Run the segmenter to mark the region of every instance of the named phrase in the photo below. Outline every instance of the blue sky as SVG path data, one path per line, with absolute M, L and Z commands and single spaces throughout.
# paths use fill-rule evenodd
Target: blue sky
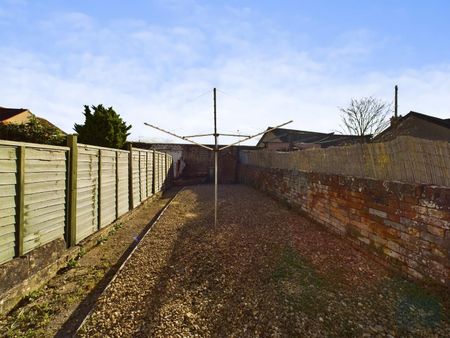
M 328 132 L 338 129 L 340 124 L 339 107 L 346 106 L 352 97 L 374 96 L 391 103 L 395 83 L 400 87 L 400 114 L 413 110 L 441 117 L 450 117 L 450 44 L 448 38 L 450 31 L 450 1 L 345 1 L 196 1 L 192 0 L 120 1 L 91 0 L 55 1 L 0 0 L 0 106 L 27 107 L 37 114 L 50 120 L 69 133 L 74 123 L 83 122 L 83 104 L 102 104 L 113 107 L 133 126 L 131 140 L 174 140 L 143 125 L 144 120 L 183 134 L 210 132 L 212 125 L 212 87 L 218 87 L 219 130 L 226 132 L 252 133 L 293 118 L 292 128 Z

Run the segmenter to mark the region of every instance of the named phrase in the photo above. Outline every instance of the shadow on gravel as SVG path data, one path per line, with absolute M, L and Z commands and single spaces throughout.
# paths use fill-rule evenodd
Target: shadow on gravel
M 138 235 L 135 240 L 124 252 L 113 266 L 105 273 L 103 277 L 78 306 L 64 324 L 55 335 L 55 338 L 65 338 L 74 336 L 77 330 L 93 307 L 99 297 L 110 282 L 118 270 L 149 229 L 159 216 L 164 208 L 162 208 L 159 212 L 155 214 L 142 231 Z M 162 197 L 170 197 L 169 203 L 181 188 L 177 187 L 178 188 L 173 188 L 163 193 Z
M 358 336 L 368 332 L 375 335 L 403 333 L 407 336 L 413 333 L 406 327 L 404 332 L 401 324 L 405 321 L 419 323 L 417 330 L 432 330 L 441 323 L 442 309 L 436 300 L 417 289 L 414 301 L 402 302 L 406 291 L 399 291 L 398 285 L 387 285 L 386 281 L 393 279 L 386 271 L 379 279 L 367 280 L 368 273 L 376 273 L 377 269 L 361 273 L 361 288 L 346 287 L 344 277 L 331 275 L 332 269 L 322 270 L 310 261 L 316 254 L 331 257 L 338 268 L 355 263 L 344 260 L 358 254 L 366 267 L 376 264 L 368 258 L 354 251 L 349 244 L 333 235 L 316 229 L 304 219 L 251 188 L 245 187 L 221 186 L 220 195 L 219 226 L 213 227 L 212 186 L 199 186 L 191 189 L 191 196 L 196 195 L 194 213 L 183 219 L 184 224 L 178 231 L 169 260 L 159 274 L 157 282 L 148 296 L 144 311 L 144 320 L 137 336 L 170 336 L 196 333 L 202 336 Z M 295 232 L 300 235 L 302 231 L 313 239 L 307 232 L 319 234 L 324 238 L 322 242 L 340 242 L 341 253 L 333 255 L 326 246 L 312 242 L 313 252 L 299 251 L 293 236 Z M 425 335 L 434 331 L 421 332 Z
M 246 205 L 241 204 L 239 199 L 229 200 L 226 195 L 234 193 L 231 187 L 223 186 L 220 191 L 219 226 L 213 227 L 214 212 L 212 208 L 212 186 L 202 186 L 193 189 L 197 194 L 198 203 L 194 210 L 196 215 L 185 222 L 179 231 L 169 261 L 159 275 L 159 279 L 148 298 L 144 316 L 145 321 L 138 332 L 150 336 L 169 336 L 176 333 L 177 327 L 168 328 L 166 325 L 171 322 L 184 330 L 181 334 L 196 333 L 202 335 L 213 336 L 274 334 L 279 333 L 276 323 L 289 327 L 288 322 L 289 318 L 275 318 L 275 314 L 282 306 L 274 286 L 272 275 L 277 258 L 282 254 L 284 244 L 289 244 L 286 230 L 276 225 L 273 219 L 274 215 L 264 224 L 260 223 L 261 218 L 256 218 L 250 204 Z M 260 194 L 249 188 L 241 188 L 239 192 L 251 199 L 251 195 Z M 257 212 L 264 214 L 264 207 Z

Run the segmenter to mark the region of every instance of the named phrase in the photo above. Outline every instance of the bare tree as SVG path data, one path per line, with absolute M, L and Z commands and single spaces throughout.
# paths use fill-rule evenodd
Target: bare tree
M 365 136 L 370 135 L 375 136 L 385 129 L 389 123 L 387 118 L 391 111 L 391 105 L 387 103 L 372 97 L 364 97 L 360 99 L 352 99 L 350 105 L 345 108 L 340 108 L 342 123 L 341 128 L 344 133 L 348 133 L 352 135 Z

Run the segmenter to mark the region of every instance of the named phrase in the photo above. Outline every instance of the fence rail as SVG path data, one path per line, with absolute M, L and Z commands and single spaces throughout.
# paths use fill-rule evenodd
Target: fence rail
M 360 144 L 348 146 L 324 148 L 315 148 L 294 152 L 285 153 L 259 150 L 252 151 L 241 150 L 240 155 L 240 163 L 264 167 L 294 170 L 370 178 L 385 180 L 438 185 L 443 186 L 450 186 L 450 143 L 445 141 L 434 141 L 415 138 L 407 136 L 401 136 L 392 141 L 383 143 Z
M 53 146 L 0 140 L 0 264 L 27 253 L 34 249 L 59 238 L 65 238 L 69 246 L 75 245 L 87 237 L 110 223 L 148 198 L 164 189 L 170 177 L 170 169 L 172 165 L 172 157 L 167 154 L 151 150 L 137 149 L 119 150 L 76 143 L 76 136 L 68 136 L 68 147 Z

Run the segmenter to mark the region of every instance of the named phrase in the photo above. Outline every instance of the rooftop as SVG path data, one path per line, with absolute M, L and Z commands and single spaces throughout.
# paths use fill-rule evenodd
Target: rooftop
M 3 121 L 28 110 L 29 109 L 23 108 L 12 108 L 0 107 L 0 121 Z
M 342 143 L 350 140 L 354 141 L 360 138 L 360 136 L 352 135 L 346 135 L 336 134 L 333 132 L 329 133 L 325 133 L 308 131 L 289 129 L 281 128 L 276 128 L 271 133 L 275 136 L 271 139 L 267 139 L 267 134 L 264 135 L 259 141 L 257 145 L 260 145 L 261 143 L 274 141 L 275 139 L 279 139 L 282 143 L 311 143 L 329 145 L 333 145 L 337 143 Z M 271 127 L 267 128 L 270 129 Z

